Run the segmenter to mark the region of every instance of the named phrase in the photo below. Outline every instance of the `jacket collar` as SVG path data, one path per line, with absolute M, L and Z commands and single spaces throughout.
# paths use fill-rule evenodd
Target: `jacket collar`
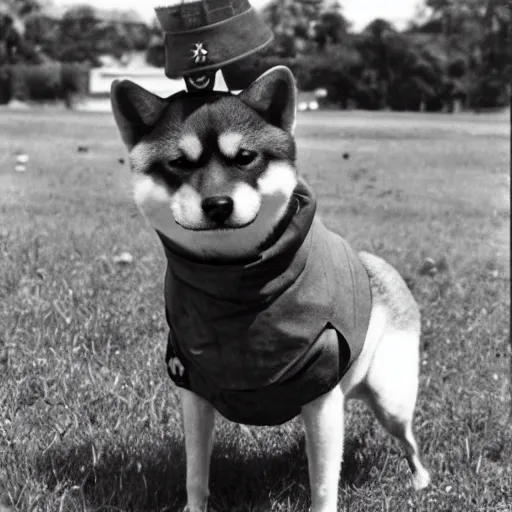
M 290 219 L 276 240 L 269 246 L 264 248 L 257 259 L 249 262 L 238 262 L 226 264 L 206 262 L 190 258 L 162 233 L 157 232 L 163 244 L 168 262 L 168 269 L 174 278 L 184 282 L 192 288 L 223 300 L 236 302 L 243 301 L 265 302 L 290 286 L 302 272 L 306 263 L 311 243 L 310 234 L 316 208 L 316 200 L 310 187 L 300 179 L 291 199 L 299 205 L 296 211 L 291 213 Z

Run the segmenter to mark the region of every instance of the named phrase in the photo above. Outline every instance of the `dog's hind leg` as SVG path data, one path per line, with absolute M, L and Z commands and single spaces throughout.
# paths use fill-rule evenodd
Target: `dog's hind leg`
M 383 259 L 369 253 L 361 252 L 359 256 L 369 275 L 374 307 L 382 308 L 386 312 L 387 322 L 380 339 L 375 348 L 369 368 L 358 391 L 358 397 L 365 400 L 387 431 L 400 441 L 405 450 L 407 459 L 413 475 L 413 482 L 416 489 L 421 489 L 427 486 L 430 480 L 429 474 L 420 461 L 418 450 L 412 431 L 412 422 L 417 395 L 419 375 L 420 315 L 419 309 L 408 287 L 397 271 Z
M 384 334 L 377 348 L 371 365 L 365 381 L 364 390 L 360 396 L 369 406 L 385 429 L 392 435 L 398 439 L 405 451 L 406 457 L 412 473 L 414 487 L 418 490 L 425 488 L 430 482 L 429 474 L 420 461 L 419 451 L 412 430 L 412 424 L 418 385 L 418 333 L 413 331 L 392 331 Z
M 209 476 L 210 460 L 213 443 L 213 438 L 215 418 L 215 410 L 211 404 L 194 393 L 185 389 L 180 389 L 182 412 L 183 428 L 185 437 L 186 465 L 187 512 L 206 512 L 209 493 Z
M 343 451 L 343 430 L 344 398 L 340 387 L 336 386 L 333 390 L 302 407 L 301 415 L 305 428 L 306 444 L 311 492 L 311 512 L 336 512 L 337 508 L 338 485 Z

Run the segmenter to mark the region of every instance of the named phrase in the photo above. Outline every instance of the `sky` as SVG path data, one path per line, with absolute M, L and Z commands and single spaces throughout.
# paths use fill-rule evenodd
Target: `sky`
M 423 2 L 419 0 L 340 0 L 345 17 L 352 23 L 355 30 L 360 30 L 367 24 L 374 19 L 380 17 L 388 20 L 396 24 L 397 28 L 403 28 L 406 21 L 414 16 L 418 4 Z M 74 2 L 69 0 L 54 0 L 55 4 L 67 6 L 80 3 L 87 3 L 94 6 L 108 9 L 113 8 L 126 10 L 133 9 L 139 12 L 148 21 L 154 17 L 154 6 L 165 5 L 165 0 L 84 0 L 83 2 L 78 0 Z M 264 6 L 269 0 L 249 0 L 254 7 Z

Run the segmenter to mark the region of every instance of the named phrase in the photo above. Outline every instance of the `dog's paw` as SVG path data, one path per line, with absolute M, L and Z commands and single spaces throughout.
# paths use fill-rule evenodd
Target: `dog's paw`
M 427 487 L 430 483 L 430 476 L 427 470 L 423 468 L 418 468 L 417 472 L 413 476 L 413 484 L 415 491 L 419 491 Z

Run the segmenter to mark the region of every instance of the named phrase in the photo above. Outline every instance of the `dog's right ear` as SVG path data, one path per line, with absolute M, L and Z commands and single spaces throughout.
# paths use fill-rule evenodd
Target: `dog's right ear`
M 284 66 L 275 66 L 262 75 L 247 88 L 240 93 L 239 98 L 246 104 L 252 108 L 270 123 L 288 132 L 293 133 L 296 115 L 297 90 L 294 77 L 290 69 Z
M 166 101 L 134 83 L 128 80 L 120 81 L 116 80 L 112 83 L 110 96 L 114 117 L 122 138 L 125 144 L 129 150 L 146 134 L 153 128 L 161 116 L 166 106 Z

